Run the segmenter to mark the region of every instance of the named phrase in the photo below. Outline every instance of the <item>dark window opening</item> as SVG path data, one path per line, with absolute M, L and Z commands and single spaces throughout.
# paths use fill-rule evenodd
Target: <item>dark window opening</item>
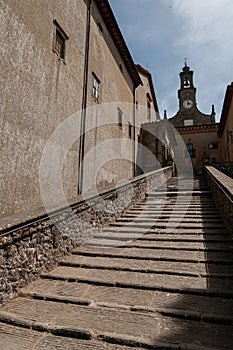
M 54 31 L 54 32 L 53 51 L 57 54 L 59 58 L 65 60 L 66 50 L 66 41 L 68 40 L 68 36 L 66 34 L 60 26 L 56 20 L 53 22 L 55 26 Z
M 196 157 L 196 151 L 193 147 L 193 144 L 192 143 L 188 143 L 186 144 L 187 150 L 188 152 L 190 157 L 192 158 Z
M 150 122 L 151 120 L 151 104 L 152 100 L 148 92 L 147 94 L 147 118 Z
M 129 121 L 128 125 L 128 129 L 129 137 L 131 140 L 132 136 L 132 125 Z
M 103 34 L 103 28 L 100 22 L 98 22 L 97 25 L 100 33 Z
M 94 73 L 92 73 L 93 80 L 92 91 L 92 95 L 95 99 L 97 102 L 99 98 L 99 95 L 100 81 Z
M 118 126 L 121 130 L 122 128 L 123 118 L 123 114 L 122 110 L 118 107 Z
M 208 148 L 211 149 L 218 149 L 218 143 L 214 142 L 216 143 L 212 143 L 208 144 Z

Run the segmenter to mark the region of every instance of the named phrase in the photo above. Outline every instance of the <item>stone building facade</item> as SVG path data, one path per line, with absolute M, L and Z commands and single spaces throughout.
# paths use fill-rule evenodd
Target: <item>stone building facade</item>
M 123 178 L 133 178 L 135 167 L 137 134 L 135 130 L 136 106 L 136 92 L 139 85 L 145 96 L 148 92 L 148 86 L 144 85 L 125 42 L 110 6 L 107 0 L 47 0 L 43 1 L 31 0 L 7 0 L 2 3 L 3 9 L 0 20 L 2 25 L 1 36 L 3 92 L 1 98 L 1 162 L 2 166 L 0 182 L 1 192 L 1 205 L 0 216 L 4 218 L 33 210 L 43 206 L 40 195 L 39 178 L 41 159 L 46 144 L 60 127 L 67 124 L 70 116 L 77 115 L 74 125 L 69 124 L 70 131 L 75 139 L 66 153 L 61 174 L 65 196 L 70 198 L 89 190 L 96 184 L 101 188 L 114 184 Z M 66 132 L 61 132 L 60 138 L 53 144 L 58 159 L 63 157 L 62 151 L 66 142 Z M 139 122 L 147 121 L 147 116 L 143 115 Z M 115 140 L 114 147 L 107 140 Z M 51 153 L 51 162 L 54 167 L 54 159 Z M 111 149 L 109 159 L 106 152 Z M 153 94 L 149 93 L 154 104 Z M 91 154 L 86 162 L 87 154 Z

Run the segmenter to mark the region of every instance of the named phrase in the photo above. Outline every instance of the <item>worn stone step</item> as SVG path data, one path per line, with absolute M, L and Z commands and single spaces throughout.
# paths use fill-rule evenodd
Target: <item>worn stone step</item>
M 101 341 L 72 338 L 65 336 L 55 336 L 51 334 L 43 332 L 39 332 L 31 329 L 14 326 L 4 323 L 0 323 L 0 328 L 1 350 L 56 350 L 60 349 L 65 350 L 78 350 L 76 349 L 87 350 L 93 349 L 100 350 L 106 349 L 113 350 L 132 350 L 132 347 L 123 347 L 119 345 L 115 344 L 105 343 Z
M 168 249 L 177 250 L 200 251 L 225 252 L 232 252 L 232 261 L 233 259 L 233 254 L 232 245 L 225 243 L 210 243 L 206 244 L 206 242 L 185 242 L 179 241 L 179 244 L 177 244 L 177 241 L 171 242 L 156 241 L 146 240 L 145 236 L 143 240 L 137 239 L 133 239 L 129 241 L 129 238 L 124 236 L 120 237 L 119 236 L 115 238 L 111 237 L 107 239 L 100 236 L 89 240 L 87 244 L 95 245 L 99 244 L 102 245 L 108 244 L 112 242 L 118 242 L 123 244 L 127 243 L 131 247 L 147 248 L 154 249 Z
M 143 215 L 143 217 L 148 218 L 152 217 L 153 218 L 159 218 L 168 219 L 170 218 L 170 214 L 167 214 L 163 212 L 159 213 L 153 213 L 152 211 L 140 210 L 142 211 L 136 210 L 128 210 L 121 216 L 126 217 L 131 217 L 133 218 L 139 215 Z M 172 216 L 176 218 L 183 218 L 185 215 L 185 218 L 191 218 L 205 219 L 209 220 L 211 219 L 218 220 L 222 220 L 222 218 L 220 215 L 216 215 L 216 213 L 202 214 L 204 213 L 191 213 L 193 214 L 182 212 L 174 213 L 172 213 Z
M 212 243 L 223 243 L 229 246 L 233 244 L 227 234 L 225 235 L 220 235 L 214 234 L 210 236 L 204 237 L 204 234 L 200 234 L 190 233 L 186 235 L 171 233 L 173 234 L 160 233 L 156 233 L 150 231 L 145 233 L 141 229 L 134 233 L 133 231 L 128 232 L 127 230 L 116 230 L 107 228 L 102 230 L 99 234 L 93 235 L 93 238 L 101 238 L 112 239 L 125 238 L 129 240 L 133 240 L 136 239 L 144 241 L 144 240 L 148 240 L 156 242 L 202 242 L 207 244 Z
M 152 308 L 174 308 L 178 310 L 184 310 L 195 311 L 205 313 L 210 313 L 218 315 L 226 315 L 232 317 L 233 313 L 233 299 L 227 299 L 206 295 L 199 295 L 191 294 L 191 289 L 189 295 L 186 290 L 180 290 L 180 293 L 157 290 L 142 290 L 138 289 L 114 287 L 88 284 L 83 283 L 69 282 L 62 280 L 41 279 L 32 283 L 28 286 L 22 289 L 21 293 L 27 296 L 37 296 L 44 299 L 49 298 L 64 298 L 64 302 L 75 301 L 79 304 L 85 301 L 87 305 L 95 304 L 100 306 L 103 305 L 110 305 L 113 307 L 117 307 L 121 306 L 125 308 L 130 307 L 145 309 Z
M 173 289 L 179 286 L 182 288 L 207 289 L 208 285 L 213 286 L 215 290 L 222 292 L 226 289 L 232 290 L 233 286 L 233 279 L 228 276 L 224 278 L 220 278 L 210 275 L 206 278 L 194 276 L 184 276 L 163 272 L 165 273 L 158 274 L 157 272 L 153 273 L 136 272 L 119 270 L 98 269 L 92 268 L 91 269 L 66 266 L 60 266 L 45 275 L 51 277 L 49 278 L 79 280 L 84 282 L 89 281 L 93 283 L 105 283 L 113 285 L 120 284 L 127 284 L 130 280 L 132 285 L 139 285 L 148 289 L 161 287 L 165 286 Z
M 169 216 L 164 218 L 165 217 L 160 217 L 153 215 L 148 215 L 146 216 L 143 212 L 140 216 L 136 215 L 130 215 L 130 216 L 126 214 L 122 215 L 121 217 L 116 219 L 116 222 L 143 222 L 147 223 L 148 222 L 159 222 L 157 223 L 166 222 L 168 221 L 165 219 L 171 219 L 172 217 L 172 221 L 177 222 L 186 223 L 184 222 L 193 223 L 211 223 L 215 224 L 216 223 L 220 223 L 222 227 L 224 225 L 223 220 L 221 217 L 213 218 L 215 217 L 209 218 L 198 218 L 194 216 L 192 217 L 186 217 L 186 214 L 182 217 L 178 217 L 178 218 L 172 215 Z
M 207 190 L 201 190 L 203 191 L 197 190 L 191 190 L 177 189 L 177 190 L 170 191 L 172 190 L 163 191 L 159 191 L 151 192 L 147 193 L 147 196 L 150 197 L 164 196 L 170 197 L 173 196 L 194 196 L 203 197 L 211 196 L 211 191 Z
M 135 341 L 134 344 L 138 346 L 145 344 L 150 346 L 159 342 L 178 344 L 185 343 L 196 343 L 198 340 L 198 345 L 231 350 L 233 339 L 233 327 L 220 325 L 209 322 L 205 322 L 187 321 L 183 319 L 176 319 L 176 321 L 171 317 L 162 317 L 160 313 L 147 313 L 133 312 L 125 310 L 116 310 L 112 308 L 88 307 L 50 302 L 42 300 L 32 300 L 24 298 L 19 298 L 14 300 L 0 311 L 0 320 L 11 322 L 13 318 L 15 323 L 24 323 L 30 325 L 32 329 L 39 326 L 43 328 L 44 324 L 49 329 L 61 328 L 74 334 L 81 331 L 91 334 L 91 338 L 97 338 L 105 340 L 110 339 L 115 342 L 126 339 Z M 122 341 L 122 345 L 127 345 L 127 342 Z
M 0 322 L 0 349 L 3 350 L 29 350 L 34 349 L 34 345 L 40 341 L 42 339 L 43 335 L 39 332 L 33 331 L 34 330 L 28 331 L 30 330 L 20 327 L 14 327 L 14 326 L 3 323 Z
M 115 226 L 120 226 L 124 225 L 128 227 L 138 227 L 136 228 L 145 227 L 152 227 L 153 225 L 160 228 L 168 227 L 173 228 L 187 228 L 195 230 L 197 228 L 210 228 L 219 229 L 223 228 L 223 224 L 218 222 L 214 223 L 208 222 L 178 222 L 179 223 L 173 222 L 172 215 L 170 218 L 171 221 L 167 222 L 167 221 L 148 220 L 144 221 L 126 222 L 128 221 L 121 218 L 117 221 L 109 224 L 110 227 Z
M 136 233 L 141 233 L 142 235 L 147 234 L 147 235 L 152 234 L 159 234 L 162 236 L 164 236 L 168 234 L 166 227 L 160 228 L 162 227 L 156 227 L 148 228 L 144 229 L 144 227 L 138 228 L 137 226 L 133 227 L 126 225 L 119 226 L 115 225 L 117 226 L 110 226 L 106 228 L 102 228 L 100 232 L 117 232 Z M 183 236 L 188 235 L 204 236 L 205 237 L 218 235 L 224 238 L 229 238 L 229 234 L 225 228 L 220 228 L 216 229 L 210 228 L 197 228 L 193 229 L 187 228 L 181 228 L 179 227 L 174 230 L 172 234 L 179 234 Z
M 219 217 L 219 212 L 214 208 L 195 207 L 193 208 L 185 206 L 166 206 L 156 205 L 158 206 L 152 205 L 146 205 L 144 206 L 134 206 L 130 207 L 130 211 L 139 210 L 147 212 L 147 211 L 155 213 L 166 213 L 164 214 L 171 212 L 180 214 L 184 213 L 185 214 L 210 214 L 212 215 L 217 214 Z
M 158 261 L 139 260 L 133 259 L 122 258 L 112 257 L 103 257 L 81 256 L 73 254 L 60 262 L 60 265 L 66 266 L 72 266 L 90 268 L 100 268 L 113 269 L 134 271 L 141 272 L 150 272 L 155 271 L 159 273 L 166 273 L 183 274 L 187 274 L 191 276 L 207 276 L 207 274 L 223 276 L 231 276 L 233 279 L 233 274 L 232 265 L 229 266 L 216 264 L 211 264 L 211 266 L 201 263 L 176 262 Z
M 220 252 L 216 253 L 208 252 L 208 255 L 204 252 L 197 251 L 193 252 L 187 251 L 182 251 L 177 252 L 172 250 L 159 250 L 136 248 L 128 248 L 130 247 L 122 248 L 100 248 L 94 247 L 82 246 L 73 250 L 74 254 L 82 255 L 103 256 L 129 258 L 141 259 L 146 260 L 152 260 L 159 261 L 157 260 L 169 261 L 192 262 L 198 263 L 198 262 L 207 264 L 214 263 L 222 264 L 222 265 L 226 264 L 233 265 L 232 253 L 224 253 Z

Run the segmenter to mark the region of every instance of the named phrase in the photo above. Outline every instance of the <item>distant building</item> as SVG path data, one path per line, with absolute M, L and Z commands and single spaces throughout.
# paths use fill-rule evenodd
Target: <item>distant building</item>
M 199 111 L 196 100 L 196 89 L 193 82 L 193 73 L 190 69 L 185 62 L 185 66 L 182 68 L 182 72 L 180 72 L 180 88 L 178 91 L 179 109 L 175 116 L 169 119 L 169 123 L 170 121 L 175 127 L 179 127 L 196 125 L 215 124 L 215 115 L 214 106 L 212 106 L 212 111 L 210 115 L 205 114 Z
M 204 164 L 212 164 L 220 161 L 219 144 L 219 138 L 217 134 L 218 127 L 218 123 L 215 123 L 215 112 L 213 104 L 211 114 L 205 114 L 199 111 L 196 100 L 196 89 L 193 82 L 193 73 L 185 62 L 185 65 L 180 73 L 180 88 L 178 91 L 179 109 L 175 116 L 169 119 L 169 121 L 176 129 L 178 131 L 187 147 L 186 156 L 190 155 L 195 173 L 199 174 L 202 172 Z

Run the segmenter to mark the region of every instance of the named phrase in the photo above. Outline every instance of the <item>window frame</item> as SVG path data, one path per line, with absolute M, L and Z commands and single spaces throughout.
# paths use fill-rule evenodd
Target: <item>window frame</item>
M 53 21 L 54 27 L 53 42 L 53 46 L 52 50 L 57 54 L 59 60 L 61 60 L 65 63 L 66 63 L 66 59 L 67 47 L 66 41 L 70 38 L 68 36 L 59 24 L 55 18 Z
M 92 95 L 96 102 L 98 102 L 100 97 L 100 80 L 94 72 L 92 72 Z
M 117 124 L 120 129 L 122 129 L 123 125 L 123 111 L 118 107 L 117 106 L 118 114 L 118 123 Z

